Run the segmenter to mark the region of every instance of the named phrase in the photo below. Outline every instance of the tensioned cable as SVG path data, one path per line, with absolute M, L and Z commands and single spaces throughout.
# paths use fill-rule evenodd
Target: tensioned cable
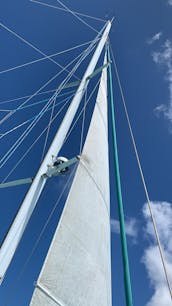
M 0 26 L 19 39 L 27 45 L 29 46 L 40 54 L 47 58 L 48 59 L 59 67 L 65 71 L 69 73 L 69 70 L 64 67 L 56 61 L 54 60 L 31 43 L 27 40 L 25 39 L 14 31 L 12 30 L 1 22 L 0 21 Z M 79 79 L 78 77 L 74 75 L 74 76 L 78 81 Z
M 1 169 L 4 164 L 5 166 L 5 164 L 13 154 L 20 145 L 32 130 L 45 113 L 46 112 L 53 101 L 52 97 L 39 113 L 27 128 L 17 140 L 10 148 L 2 158 L 1 157 L 0 163 L 1 163 L 0 167 Z
M 28 63 L 21 64 L 14 67 L 13 67 L 3 70 L 0 71 L 0 74 L 3 74 L 17 69 L 21 68 L 37 63 L 48 59 L 49 58 L 55 57 L 55 56 L 63 54 L 76 49 L 89 44 L 90 43 L 92 42 L 90 41 L 87 42 L 73 47 L 72 47 L 56 53 L 54 53 L 50 55 L 42 57 L 42 58 L 27 62 Z
M 45 6 L 59 10 L 67 12 L 70 12 L 67 9 L 55 6 L 45 3 L 35 0 L 30 0 L 30 2 L 32 2 Z M 73 11 L 75 14 L 80 16 L 92 19 L 97 21 L 106 22 L 106 20 L 98 17 L 93 16 L 86 14 L 81 13 L 76 11 Z
M 58 3 L 70 13 L 77 19 L 82 23 L 91 29 L 95 32 L 98 33 L 98 31 L 93 27 L 86 22 L 73 11 L 70 9 L 64 4 L 59 0 L 56 0 Z
M 53 101 L 53 99 L 50 99 L 48 102 L 39 113 L 27 128 L 17 140 L 10 148 L 1 159 L 0 162 L 0 168 L 2 168 L 6 163 L 9 159 L 14 153 L 16 150 L 21 144 L 28 135 L 39 121 L 48 109 L 51 104 Z
M 86 88 L 84 102 L 83 116 L 81 130 L 80 144 L 80 148 L 79 153 L 81 156 L 83 144 L 84 131 L 85 121 L 86 110 L 86 107 L 87 103 L 86 105 L 87 99 L 87 90 Z
M 47 130 L 48 126 L 49 125 L 47 125 L 40 134 L 35 140 L 32 144 L 22 156 L 9 172 L 6 177 L 5 177 L 1 183 L 7 182 L 6 181 L 9 177 L 20 164 L 23 160 L 28 154 L 38 141 L 45 132 Z M 66 102 L 59 111 L 54 117 L 52 120 L 53 123 L 55 119 L 56 119 L 59 114 L 64 108 L 70 100 L 67 100 Z
M 17 110 L 15 111 L 20 111 L 24 109 L 36 106 L 40 104 L 42 104 L 46 102 L 51 98 L 49 96 L 48 98 L 41 100 L 35 102 L 24 106 L 19 109 L 15 108 L 17 109 L 10 109 L 7 111 Z M 58 99 L 59 98 L 63 96 L 67 96 L 66 95 L 76 92 L 73 90 L 71 91 L 69 91 L 63 94 L 58 95 Z M 63 103 L 61 102 L 60 102 L 55 105 L 57 105 Z M 63 99 L 62 101 L 64 101 Z
M 112 48 L 111 49 L 112 57 L 115 71 L 119 87 L 122 100 L 125 113 L 129 129 L 133 145 L 136 158 L 144 189 L 151 218 L 154 230 L 154 231 L 158 246 L 162 264 L 165 276 L 171 299 L 172 301 L 172 290 L 168 273 L 164 256 L 162 247 L 157 228 L 156 223 L 152 209 L 151 201 L 150 200 L 149 195 L 144 176 L 141 164 L 134 135 L 132 128 L 131 123 L 128 112 L 126 104 L 126 102 L 119 75 L 117 66 Z
M 13 154 L 19 146 L 24 140 L 30 132 L 40 119 L 43 115 L 45 110 L 46 110 L 47 104 L 49 107 L 49 105 L 54 98 L 56 98 L 66 84 L 69 80 L 71 76 L 73 71 L 77 71 L 76 70 L 82 60 L 82 58 L 81 58 L 70 73 L 69 74 L 63 81 L 60 86 L 60 89 L 57 89 L 57 90 L 53 96 L 51 97 L 49 101 L 40 113 L 39 112 L 38 118 L 31 123 L 26 130 L 18 139 L 13 145 L 1 159 L 0 162 L 1 163 L 0 167 L 1 169 Z M 85 56 L 88 55 L 89 52 L 92 45 L 92 43 L 84 52 Z M 84 55 L 83 56 L 84 58 Z
M 55 97 L 53 104 L 51 112 L 49 121 L 48 125 L 48 129 L 47 130 L 44 144 L 41 158 L 41 163 L 43 160 L 44 156 L 48 140 L 48 138 L 50 130 L 52 119 L 54 111 L 56 100 L 56 99 Z
M 1 139 L 11 133 L 24 125 L 25 125 L 37 117 L 37 115 L 27 120 L 12 128 L 6 131 L 2 134 L 0 134 L 0 139 Z M 48 111 L 52 109 L 53 108 L 51 107 L 46 110 Z M 60 102 L 61 103 L 58 103 L 54 106 L 57 106 L 63 102 Z M 64 102 L 64 101 L 68 100 L 69 102 L 69 98 L 66 99 L 62 101 Z
M 32 130 L 42 117 L 45 113 L 45 112 L 49 106 L 52 102 L 51 98 L 39 113 L 36 117 L 26 129 L 20 136 L 17 140 L 4 155 L 0 160 L 0 168 L 2 168 L 13 154 L 20 145 Z
M 43 89 L 48 85 L 63 72 L 62 70 L 56 74 L 50 79 L 34 93 L 18 107 L 18 109 L 25 105 L 28 102 L 34 97 L 39 94 L 42 89 Z M 10 118 L 17 110 L 17 109 L 12 111 L 0 120 L 0 125 Z M 79 56 L 70 62 L 66 67 L 73 63 L 80 55 Z M 55 93 L 57 90 L 56 88 Z
M 40 100 L 30 104 L 23 106 L 19 108 L 18 107 L 13 109 L 3 110 L 2 111 L 10 112 L 15 111 L 15 112 L 19 111 L 23 111 L 23 109 L 32 108 L 35 106 L 42 104 L 48 101 L 51 97 L 47 97 L 46 99 Z M 66 93 L 60 95 L 57 97 L 61 97 L 66 95 L 70 93 L 72 93 L 75 91 L 73 90 L 74 91 L 69 91 Z M 60 101 L 59 103 L 61 103 Z
M 10 129 L 2 134 L 0 134 L 0 139 L 1 139 L 7 135 L 11 133 L 24 125 L 25 125 L 32 120 L 29 120 L 31 119 L 28 120 L 23 122 L 16 126 L 11 129 Z
M 26 98 L 28 98 L 32 96 L 33 94 L 29 95 L 26 95 L 21 97 L 5 100 L 0 102 L 0 105 L 3 104 L 9 103 L 25 99 Z M 52 93 L 56 91 L 57 89 L 58 88 L 46 91 L 43 91 L 35 95 L 36 96 L 45 94 L 50 93 Z M 67 94 L 69 93 L 65 93 L 61 95 L 59 95 L 59 97 L 63 95 Z
M 37 115 L 34 116 L 27 120 L 12 128 L 8 130 L 2 134 L 0 134 L 0 139 L 9 134 L 10 133 L 11 133 L 22 126 L 25 125 L 37 117 Z M 58 105 L 62 104 L 67 101 L 69 102 L 70 100 L 74 95 L 74 92 L 73 94 L 59 102 L 55 104 L 55 107 L 60 106 Z M 52 107 L 51 107 L 47 109 L 46 112 L 52 109 Z M 43 101 L 47 102 L 49 100 L 47 99 Z
M 4 306 L 8 306 L 12 299 L 18 284 L 30 261 L 45 231 L 56 210 L 58 205 L 64 194 L 67 189 L 68 188 L 75 171 L 77 167 L 77 164 L 72 170 L 63 188 L 54 205 L 43 227 L 40 233 L 33 246 L 33 247 L 24 264 L 18 275 L 17 279 L 15 280 L 15 284 L 13 288 L 11 290 L 10 298 L 7 300 Z
M 92 97 L 94 93 L 100 82 L 100 78 L 99 80 L 96 84 L 89 97 L 85 104 L 85 105 L 80 112 L 73 124 L 66 137 L 64 140 L 63 145 L 65 144 L 71 133 L 75 127 L 84 110 L 87 105 Z
M 1 183 L 4 183 L 19 165 L 27 155 L 34 146 L 45 132 L 47 130 L 48 126 L 41 132 L 41 133 L 33 143 L 24 154 L 15 165 L 10 171 L 6 177 L 5 177 Z M 84 106 L 81 111 L 73 124 L 71 128 L 64 141 L 63 145 L 64 145 L 77 123 L 84 110 Z M 100 82 L 100 78 L 99 80 L 95 86 L 88 99 L 85 106 L 86 107 L 95 91 L 97 87 Z M 52 120 L 52 122 L 56 119 L 57 115 L 57 113 Z M 63 108 L 65 106 L 64 104 Z
M 72 71 L 75 72 L 76 70 L 79 66 L 80 64 L 85 58 L 92 50 L 94 48 L 94 44 L 96 43 L 98 39 L 101 35 L 104 30 L 105 26 L 106 28 L 106 23 L 104 27 L 103 27 L 95 38 L 89 46 L 85 51 L 81 53 L 82 55 L 82 56 L 79 63 L 78 61 L 78 66 L 76 65 L 71 72 L 70 71 L 69 75 L 71 74 L 72 76 Z M 24 102 L 20 105 L 22 106 L 24 105 L 36 95 L 50 83 L 58 76 L 63 72 L 63 69 L 54 76 L 50 79 L 42 86 L 31 96 Z M 0 125 L 8 119 L 13 115 L 13 112 L 12 112 L 7 115 L 0 121 Z M 63 68 L 66 68 L 72 64 L 75 60 L 79 58 L 80 55 L 79 55 L 67 65 Z M 57 94 L 57 91 L 54 93 Z M 74 69 L 76 67 L 75 71 Z
M 99 37 L 104 29 L 104 26 L 103 28 L 99 33 L 95 39 L 85 51 L 83 54 L 82 58 L 81 58 L 80 62 L 86 57 L 89 51 L 91 52 L 91 50 L 94 46 L 94 42 L 97 38 L 98 37 Z M 45 85 L 41 87 L 35 94 L 36 94 L 43 89 L 46 85 L 44 84 Z M 57 90 L 53 96 L 53 97 L 57 96 L 57 91 L 61 91 L 59 90 Z M 78 61 L 78 65 L 76 65 L 76 70 L 77 68 L 78 67 L 80 63 Z M 65 82 L 62 82 L 62 84 L 63 86 Z M 55 77 L 54 75 L 53 80 Z M 47 81 L 49 82 L 52 80 Z M 32 97 L 28 98 L 31 99 L 31 98 Z M 23 102 L 26 103 L 26 102 L 27 101 Z M 8 157 L 9 159 L 9 156 Z
M 48 97 L 48 98 L 35 102 L 24 106 L 19 108 L 20 109 L 15 108 L 17 109 L 11 109 L 14 110 L 19 111 L 23 111 L 23 109 L 32 108 L 35 106 L 40 105 L 38 104 L 42 104 L 48 101 L 51 97 Z
M 77 64 L 75 66 L 69 74 L 71 77 L 72 75 L 72 71 L 76 71 L 80 64 L 85 58 L 92 50 L 96 42 L 94 41 L 97 41 L 97 37 L 93 40 L 89 47 L 79 55 L 73 60 L 64 67 L 66 68 L 76 61 L 79 57 L 81 57 Z M 25 101 L 19 106 L 22 107 L 24 105 L 39 93 L 43 89 L 48 85 L 63 72 L 63 68 L 61 71 L 56 74 L 51 78 L 42 86 L 34 93 Z M 2 119 L 0 121 L 0 125 L 11 117 L 15 112 L 16 111 L 13 111 L 8 114 Z M 56 89 L 55 94 L 57 94 L 57 90 Z M 102 31 L 101 30 L 99 34 L 101 34 Z M 58 92 L 61 92 L 62 88 L 61 90 Z

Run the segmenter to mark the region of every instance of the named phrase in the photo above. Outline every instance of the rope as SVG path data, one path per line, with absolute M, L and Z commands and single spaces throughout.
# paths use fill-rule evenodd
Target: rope
M 61 192 L 56 201 L 54 206 L 53 206 L 52 210 L 49 215 L 48 218 L 45 223 L 32 249 L 23 266 L 16 280 L 15 279 L 15 283 L 14 287 L 10 290 L 11 293 L 9 298 L 4 305 L 4 306 L 8 306 L 12 299 L 19 282 L 29 263 L 40 241 L 44 234 L 47 227 L 50 222 L 62 197 L 66 191 L 69 186 L 72 176 L 73 176 L 76 169 L 76 165 L 72 170 Z
M 1 139 L 7 135 L 11 133 L 17 129 L 21 127 L 31 121 L 30 119 L 26 121 L 25 121 L 18 125 L 7 131 L 2 134 L 0 134 L 0 139 Z
M 7 182 L 6 181 L 9 177 L 19 165 L 28 154 L 30 151 L 38 141 L 45 132 L 47 130 L 48 126 L 48 124 L 41 133 L 32 144 L 24 154 L 14 166 L 3 180 L 1 183 Z M 66 106 L 69 101 L 69 98 L 59 111 L 54 117 L 52 120 L 53 123 L 54 121 L 63 109 Z
M 117 66 L 113 52 L 111 47 L 111 49 L 112 57 L 115 71 L 119 87 L 123 105 L 127 121 L 131 137 L 132 142 L 134 149 L 135 154 L 139 170 L 145 193 L 150 214 L 150 215 L 152 222 L 158 247 L 159 249 L 161 260 L 164 272 L 166 281 L 169 291 L 171 299 L 172 301 L 172 290 L 170 282 L 166 265 L 162 247 L 159 236 L 157 228 L 155 219 L 153 214 L 151 202 L 149 196 L 148 191 L 145 180 L 141 164 L 138 152 L 136 143 L 129 116 L 126 104 L 126 102 L 119 75 Z
M 48 109 L 49 105 L 53 102 L 53 99 L 50 99 L 48 102 L 39 113 L 27 128 L 17 140 L 1 159 L 0 162 L 0 168 L 2 168 L 20 145 L 32 130 L 42 117 Z
M 56 100 L 55 98 L 54 100 L 53 107 L 52 108 L 49 121 L 48 126 L 47 132 L 46 135 L 44 144 L 41 158 L 41 163 L 43 160 L 46 148 L 47 143 L 50 130 L 51 124 L 52 119 L 54 111 Z
M 63 145 L 65 144 L 74 128 L 76 125 L 84 110 L 87 105 L 92 97 L 96 89 L 100 82 L 100 78 L 99 80 L 92 91 L 85 105 L 82 109 L 81 111 L 74 122 L 66 137 L 63 143 Z
M 83 144 L 84 129 L 85 123 L 86 108 L 87 96 L 87 90 L 86 88 L 84 103 L 83 113 L 83 117 L 81 131 L 80 145 L 80 149 L 79 152 L 80 152 L 79 154 L 81 155 Z
M 70 13 L 75 17 L 77 18 L 75 19 L 79 19 L 78 20 L 89 28 L 93 30 L 94 32 L 98 33 L 98 31 L 94 28 L 91 26 L 80 17 L 73 11 L 70 9 L 59 0 L 56 0 L 62 7 L 66 9 L 66 11 Z
M 1 159 L 0 162 L 1 163 L 0 168 L 2 168 L 5 163 L 6 163 L 16 150 L 19 146 L 24 140 L 30 132 L 40 119 L 43 115 L 45 110 L 46 110 L 47 105 L 49 106 L 49 105 L 53 99 L 57 97 L 58 93 L 60 93 L 63 88 L 70 78 L 74 70 L 75 72 L 76 70 L 82 61 L 87 55 L 94 46 L 94 42 L 92 42 L 92 43 L 84 52 L 81 58 L 78 62 L 73 69 L 66 78 L 61 84 L 60 89 L 57 89 L 57 90 L 50 100 L 39 114 L 37 119 L 32 122 L 26 130 L 18 139 L 8 151 Z M 23 102 L 26 103 L 26 102 L 27 101 Z
M 62 65 L 55 61 L 49 56 L 43 52 L 31 43 L 12 30 L 10 28 L 6 26 L 1 22 L 0 21 L 0 26 L 19 39 L 27 45 L 29 46 L 40 54 L 47 58 L 48 59 L 62 69 L 69 73 L 69 70 L 62 66 Z M 78 77 L 74 75 L 74 76 L 78 81 L 79 79 Z
M 37 117 L 37 115 L 25 121 L 11 129 L 2 134 L 0 134 L 0 139 L 12 132 L 24 125 L 31 121 Z M 74 94 L 70 95 L 70 96 L 55 104 L 55 107 L 61 105 L 59 104 L 63 104 L 67 99 L 68 103 L 70 100 L 70 98 L 72 98 Z M 52 107 L 49 108 L 45 111 L 46 112 L 52 109 Z M 43 101 L 48 101 L 48 99 L 44 100 Z M 38 102 L 41 103 L 42 101 Z
M 2 168 L 6 163 L 9 159 L 14 153 L 20 145 L 32 130 L 42 117 L 49 106 L 52 102 L 50 99 L 48 102 L 39 113 L 36 117 L 27 128 L 17 140 L 10 148 L 6 153 L 0 160 L 0 168 Z
M 56 53 L 52 54 L 48 56 L 45 56 L 39 59 L 35 60 L 19 65 L 18 65 L 14 67 L 9 68 L 5 70 L 0 71 L 0 74 L 3 74 L 17 69 L 22 68 L 36 63 L 49 59 L 47 58 L 51 58 L 61 54 L 63 54 L 78 48 L 89 44 L 90 43 L 92 42 L 90 41 L 87 42 L 73 47 L 72 47 Z
M 30 2 L 36 3 L 38 4 L 52 8 L 53 8 L 63 11 L 68 12 L 68 10 L 67 9 L 55 6 L 45 3 L 35 0 L 30 0 Z M 92 19 L 98 21 L 105 22 L 107 21 L 101 18 L 96 17 L 86 14 L 81 13 L 79 12 L 73 11 L 75 14 L 80 16 Z
M 43 89 L 49 84 L 63 72 L 63 70 L 62 70 L 56 74 L 50 79 L 33 94 L 25 101 L 18 107 L 18 109 L 23 106 L 28 102 L 35 96 Z M 80 57 L 81 57 L 79 63 L 79 64 L 84 60 L 87 55 L 86 52 L 90 48 L 94 46 L 94 40 L 91 45 L 83 52 L 75 58 L 68 64 L 65 66 L 67 67 L 71 65 L 73 63 Z M 0 120 L 0 125 L 10 118 L 15 112 L 16 111 L 12 111 Z M 77 63 L 71 72 L 72 75 L 72 71 L 76 71 L 77 67 L 78 69 Z M 61 86 L 61 90 L 59 91 L 60 93 L 63 88 Z M 57 89 L 55 93 L 57 94 Z M 92 51 L 91 49 L 90 52 Z
M 32 107 L 31 108 L 40 104 L 42 104 L 46 102 L 50 99 L 50 97 L 45 99 L 44 99 L 33 103 L 28 105 L 26 105 L 22 107 L 19 109 L 14 109 L 14 110 L 18 111 L 28 108 Z M 60 97 L 61 97 L 68 94 L 72 92 L 73 92 L 75 91 L 72 91 L 68 92 L 64 94 L 57 96 Z M 56 106 L 62 103 L 66 98 L 60 102 L 55 104 Z
M 20 100 L 23 100 L 24 98 L 28 98 L 32 96 L 33 95 L 28 95 L 24 96 L 16 98 L 5 100 L 0 102 L 0 104 L 3 104 L 12 102 Z M 51 89 L 53 90 L 43 91 L 42 92 L 35 95 L 35 96 L 40 95 L 41 95 L 54 92 L 57 90 L 55 89 Z M 69 93 L 70 92 L 59 95 L 59 97 L 60 97 Z

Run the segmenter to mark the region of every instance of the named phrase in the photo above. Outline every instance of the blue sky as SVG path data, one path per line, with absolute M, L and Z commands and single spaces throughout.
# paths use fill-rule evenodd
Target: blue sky
M 105 19 L 115 17 L 110 36 L 111 43 L 116 59 L 129 113 L 133 128 L 143 169 L 159 230 L 165 252 L 169 272 L 172 271 L 171 257 L 172 253 L 172 196 L 171 181 L 172 165 L 171 161 L 172 149 L 172 26 L 171 18 L 172 10 L 172 2 L 167 0 L 137 1 L 110 0 L 78 1 L 71 0 L 63 2 L 74 10 Z M 170 301 L 163 276 L 148 214 L 145 205 L 146 199 L 138 170 L 115 76 L 114 77 L 114 91 L 121 176 L 128 242 L 134 305 L 147 306 L 170 306 Z M 45 53 L 50 54 L 66 49 L 93 39 L 96 33 L 67 13 L 52 8 L 39 5 L 28 0 L 19 0 L 13 1 L 7 0 L 0 3 L 1 22 L 36 46 Z M 55 179 L 48 182 L 6 276 L 5 280 L 0 289 L 0 305 L 21 306 L 28 305 L 37 278 L 63 206 L 64 198 L 61 202 L 36 250 L 23 271 L 23 267 L 42 228 L 55 203 L 57 196 L 55 192 L 60 191 L 65 182 L 65 176 L 60 182 Z M 28 95 L 35 91 L 58 71 L 55 64 L 49 61 L 45 61 L 27 67 L 6 73 L 0 74 L 0 102 L 17 97 Z M 111 207 L 112 229 L 112 284 L 113 306 L 125 305 L 122 265 L 118 227 L 118 219 L 114 181 L 114 174 L 111 170 Z M 40 58 L 42 56 L 1 27 L 0 32 L 0 71 Z M 0 214 L 1 218 L 0 239 L 2 240 L 27 190 L 28 186 L 13 189 L 1 190 L 1 197 Z M 34 176 L 40 161 L 44 140 L 42 138 L 39 143 L 8 179 Z M 31 134 L 8 162 L 1 169 L 0 179 L 4 179 L 14 165 L 22 156 L 43 128 L 45 123 L 43 119 L 37 127 L 36 131 Z M 24 125 L 21 129 L 1 139 L 1 157 L 25 129 Z M 77 141 L 78 132 L 76 128 L 74 138 L 69 139 L 63 149 L 62 153 L 70 157 L 77 153 L 78 148 Z M 18 124 L 36 114 L 40 110 L 39 105 L 34 109 L 30 109 L 17 113 L 15 119 Z M 56 57 L 57 61 L 63 65 L 79 54 L 78 49 L 70 53 Z M 83 19 L 98 30 L 103 26 L 103 22 L 87 19 Z M 11 119 L 2 125 L 1 134 L 14 125 L 14 121 Z M 14 108 L 14 101 L 0 105 L 1 109 Z M 50 143 L 58 124 L 52 126 L 48 142 Z M 47 90 L 54 89 L 62 77 L 47 87 Z M 40 1 L 57 7 L 57 0 Z M 77 72 L 81 77 L 84 67 Z M 4 117 L 4 112 L 0 111 L 0 119 Z M 47 123 L 49 119 L 48 113 L 45 118 Z M 91 112 L 92 104 L 88 108 Z M 20 102 L 15 102 L 16 107 Z

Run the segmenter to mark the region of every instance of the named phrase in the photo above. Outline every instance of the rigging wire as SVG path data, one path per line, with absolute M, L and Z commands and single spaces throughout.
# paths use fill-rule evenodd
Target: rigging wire
M 1 183 L 4 183 L 19 165 L 28 154 L 30 151 L 35 145 L 41 137 L 44 134 L 48 127 L 48 125 L 47 125 L 36 139 L 32 144 L 22 156 L 19 160 L 13 167 L 7 175 L 3 180 Z M 53 123 L 54 121 L 57 117 L 67 104 L 68 102 L 69 104 L 70 99 L 70 97 L 66 102 L 61 108 L 57 114 L 56 114 L 52 120 Z
M 16 111 L 22 107 L 34 97 L 39 94 L 42 89 L 43 89 L 62 73 L 62 70 L 56 74 L 51 78 L 42 86 L 34 93 L 27 99 L 23 102 L 22 103 L 16 110 L 13 110 L 10 112 L 4 117 L 0 120 L 0 125 L 10 118 L 13 114 L 15 114 Z M 80 55 L 79 56 L 70 62 L 66 67 L 73 63 Z M 54 91 L 57 92 L 57 89 Z
M 41 164 L 42 162 L 44 157 L 47 144 L 48 140 L 48 138 L 50 130 L 52 119 L 54 111 L 56 100 L 56 98 L 54 98 L 54 100 L 51 112 L 49 121 L 48 126 L 47 132 L 46 135 L 44 144 L 41 158 Z
M 21 270 L 20 271 L 13 287 L 11 290 L 11 293 L 9 298 L 6 302 L 4 306 L 8 306 L 12 299 L 19 282 L 29 263 L 40 241 L 44 234 L 46 229 L 50 222 L 56 210 L 59 203 L 66 191 L 70 184 L 70 183 L 75 171 L 76 171 L 77 165 L 75 165 L 70 174 L 63 188 L 54 205 L 39 235 L 35 242 L 29 255 L 28 255 L 26 260 Z
M 27 120 L 23 122 L 9 130 L 8 130 L 5 132 L 1 134 L 0 135 L 0 139 L 1 139 L 7 135 L 11 133 L 24 125 L 31 121 L 30 119 L 28 120 Z
M 87 103 L 86 105 L 87 99 L 87 90 L 86 88 L 85 94 L 84 105 L 83 114 L 82 125 L 81 130 L 80 145 L 79 155 L 81 155 L 82 151 L 83 143 L 84 132 L 85 120 L 86 111 L 86 107 Z
M 28 154 L 30 151 L 35 145 L 41 137 L 44 134 L 48 127 L 48 124 L 47 126 L 36 139 L 33 143 L 24 154 L 14 166 L 3 180 L 1 183 L 5 183 L 6 181 L 15 170 L 20 164 L 23 160 Z M 73 124 L 71 128 L 64 141 L 63 145 L 65 144 L 69 137 L 71 133 L 75 127 L 84 110 L 84 106 Z M 99 80 L 92 91 L 86 103 L 85 107 L 86 107 L 94 93 L 100 82 L 100 78 Z M 52 120 L 53 123 L 58 114 L 56 114 Z M 70 101 L 68 101 L 61 107 L 65 108 L 63 107 Z
M 42 117 L 45 113 L 45 112 L 50 105 L 51 105 L 52 101 L 51 98 L 39 113 L 36 117 L 26 129 L 19 137 L 16 141 L 4 155 L 0 160 L 0 168 L 2 168 L 6 163 L 9 159 L 15 152 L 20 145 L 32 130 Z
M 0 160 L 0 168 L 2 168 L 6 163 L 9 159 L 15 152 L 20 145 L 32 130 L 42 117 L 48 109 L 51 104 L 53 101 L 52 97 L 39 113 L 27 128 L 17 140 L 4 155 Z
M 91 29 L 95 32 L 98 33 L 98 31 L 93 27 L 86 22 L 80 17 L 72 10 L 70 9 L 63 3 L 59 0 L 56 0 L 56 2 L 57 2 L 70 13 L 77 19 L 82 23 L 87 26 L 87 27 Z
M 64 67 L 56 61 L 54 60 L 49 56 L 43 52 L 38 48 L 31 43 L 27 40 L 22 37 L 22 36 L 18 34 L 14 31 L 12 30 L 1 22 L 0 21 L 0 26 L 6 30 L 10 33 L 12 34 L 27 45 L 29 46 L 40 54 L 44 56 L 45 58 L 46 56 L 48 60 L 52 62 L 65 71 L 69 73 L 70 71 Z M 78 77 L 74 75 L 74 76 L 78 81 L 79 79 Z
M 163 268 L 167 285 L 170 295 L 172 301 L 172 290 L 168 273 L 162 247 L 156 223 L 154 216 L 150 199 L 146 183 L 144 176 L 142 167 L 137 147 L 136 142 L 132 128 L 131 122 L 129 116 L 128 109 L 127 111 L 126 101 L 122 87 L 116 62 L 114 54 L 112 49 L 110 45 L 110 47 L 115 71 L 122 100 L 122 102 L 124 109 L 128 125 L 133 146 L 138 166 L 140 174 L 146 197 L 151 219 L 153 225 L 155 236 L 157 243 Z
M 30 98 L 32 95 L 32 94 L 30 95 L 26 95 L 21 97 L 5 100 L 0 102 L 0 106 L 2 104 L 14 102 L 20 100 L 22 100 L 26 98 Z M 56 91 L 57 89 L 58 88 L 46 91 L 43 91 L 35 95 L 36 96 L 45 94 L 50 93 L 52 93 Z M 64 93 L 58 96 L 60 97 L 69 93 L 69 92 L 65 93 Z
M 62 51 L 60 51 L 56 53 L 51 54 L 35 60 L 27 62 L 28 63 L 21 64 L 14 67 L 13 67 L 3 70 L 0 71 L 0 74 L 3 74 L 8 72 L 13 71 L 17 69 L 21 68 L 37 63 L 48 59 L 49 58 L 55 57 L 55 56 L 63 54 L 76 49 L 89 44 L 92 42 L 90 41 L 83 43 L 79 45 L 77 45 L 73 47 L 66 49 Z
M 37 115 L 23 122 L 9 130 L 8 130 L 2 134 L 0 134 L 0 139 L 12 132 L 24 125 L 31 121 L 37 117 Z M 64 104 L 62 103 L 66 102 L 66 99 L 69 103 L 70 99 L 71 98 L 72 98 L 74 94 L 73 92 L 73 94 L 59 102 L 55 104 L 55 107 L 61 105 L 59 104 Z M 52 107 L 49 107 L 46 111 L 46 112 L 52 109 Z M 47 100 L 42 100 L 45 102 L 46 102 L 50 99 L 45 99 Z M 41 103 L 42 103 L 42 101 L 38 102 Z
M 57 97 L 56 93 L 55 93 L 43 109 L 39 114 L 36 119 L 36 120 L 33 121 L 24 132 L 13 145 L 1 159 L 0 162 L 1 163 L 0 168 L 2 168 L 20 145 L 24 140 L 30 132 L 40 119 L 43 115 L 47 108 L 47 104 L 49 107 L 49 105 L 53 99 Z M 67 79 L 67 77 L 62 84 L 65 85 L 65 82 L 69 81 Z
M 91 99 L 94 93 L 100 82 L 100 78 L 99 80 L 96 84 L 89 97 L 87 100 L 85 105 L 80 112 L 73 124 L 66 137 L 64 140 L 63 145 L 65 144 L 69 137 L 71 133 L 75 127 L 85 108 Z
M 43 115 L 45 110 L 46 110 L 47 105 L 49 105 L 54 98 L 56 98 L 61 91 L 69 80 L 80 64 L 83 60 L 91 51 L 90 51 L 94 46 L 94 40 L 89 46 L 83 53 L 81 57 L 72 70 L 69 74 L 62 82 L 59 88 L 58 87 L 56 91 L 54 94 L 50 99 L 48 103 L 39 114 L 37 118 L 29 126 L 26 130 L 18 139 L 3 157 L 1 158 L 0 163 L 1 163 L 0 167 L 1 169 L 13 154 L 19 146 L 24 140 L 30 132 L 40 119 Z M 19 106 L 21 107 L 24 103 L 25 104 L 27 100 Z M 99 36 L 102 31 L 102 29 L 98 35 Z M 13 111 L 12 113 L 14 113 Z M 10 113 L 9 114 L 10 116 Z
M 35 0 L 31 0 L 29 1 L 35 3 L 52 8 L 63 11 L 68 12 L 68 10 L 64 8 L 58 7 L 53 5 L 47 4 L 49 3 L 45 3 Z M 92 16 L 87 14 L 84 14 L 79 12 L 73 11 L 75 14 L 80 16 L 92 19 L 97 21 L 106 22 L 106 20 L 101 18 Z
M 64 67 L 65 68 L 66 68 L 76 61 L 79 57 L 80 57 L 79 61 L 76 64 L 72 70 L 66 78 L 61 84 L 60 90 L 59 87 L 55 92 L 56 97 L 62 90 L 65 85 L 66 85 L 65 81 L 68 77 L 68 81 L 72 76 L 72 73 L 74 73 L 80 65 L 82 62 L 93 49 L 94 48 L 98 38 L 102 33 L 104 29 L 104 26 L 103 28 L 96 37 L 91 43 L 85 51 L 84 51 L 73 60 Z M 43 89 L 49 84 L 63 72 L 63 69 L 51 78 L 43 85 L 32 95 L 25 101 L 19 106 L 21 107 L 24 105 L 40 92 Z M 0 119 L 0 125 L 11 117 L 15 112 L 11 112 L 5 116 L 1 121 Z
M 3 104 L 9 103 L 25 99 L 26 98 L 28 98 L 32 96 L 32 94 L 30 95 L 26 95 L 21 97 L 15 98 L 10 99 L 1 101 L 0 104 L 0 105 Z M 35 96 L 40 95 L 41 95 L 54 92 L 57 90 L 55 89 L 51 89 L 53 90 L 43 91 L 42 92 L 35 95 Z
M 19 109 L 18 107 L 14 109 L 11 109 L 5 110 L 9 112 L 13 111 L 17 112 L 18 111 L 22 111 L 23 109 L 32 108 L 35 106 L 40 105 L 38 104 L 42 104 L 48 101 L 51 97 L 48 97 L 48 98 L 41 100 L 35 102 L 21 107 Z M 70 93 L 72 93 L 75 91 L 73 90 L 71 91 L 67 91 L 69 92 L 60 95 L 57 97 L 61 97 L 66 95 Z M 61 104 L 61 102 L 60 102 L 55 105 Z M 64 101 L 63 99 L 62 101 Z

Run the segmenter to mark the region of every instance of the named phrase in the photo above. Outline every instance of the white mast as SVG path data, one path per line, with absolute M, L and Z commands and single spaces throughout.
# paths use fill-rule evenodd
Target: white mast
M 83 150 L 77 170 L 60 220 L 35 288 L 30 306 L 89 306 L 111 306 L 111 266 L 110 243 L 110 212 L 109 179 L 108 140 L 107 107 L 107 67 L 103 70 L 96 103 Z M 105 56 L 104 64 L 108 63 Z
M 13 222 L 11 227 L 1 247 L 0 252 L 0 280 L 2 281 L 15 252 L 34 209 L 46 182 L 46 179 L 44 175 L 47 171 L 47 166 L 53 164 L 53 156 L 57 156 L 62 146 L 64 140 L 79 106 L 79 105 L 89 81 L 89 77 L 93 72 L 97 63 L 99 58 L 108 36 L 111 27 L 111 23 L 109 20 L 105 29 L 101 39 L 94 53 L 90 63 L 85 73 L 78 89 L 65 116 L 55 137 L 40 167 L 29 190 L 26 195 L 24 200 L 16 217 Z

